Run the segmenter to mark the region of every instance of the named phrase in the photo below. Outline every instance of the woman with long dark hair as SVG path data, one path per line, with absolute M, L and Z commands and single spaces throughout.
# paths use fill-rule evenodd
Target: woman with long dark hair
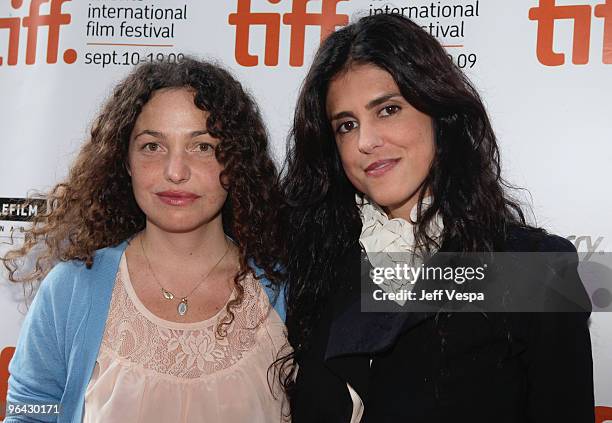
M 286 342 L 283 304 L 275 269 L 278 259 L 271 238 L 270 204 L 278 203 L 277 174 L 268 151 L 268 137 L 256 105 L 237 80 L 218 65 L 187 58 L 179 63 L 148 63 L 137 68 L 118 85 L 93 124 L 90 138 L 84 143 L 67 179 L 47 193 L 48 211 L 35 218 L 22 247 L 3 257 L 13 282 L 42 282 L 24 322 L 10 369 L 7 422 L 27 421 L 90 422 L 183 422 L 204 421 L 264 423 L 284 420 L 284 395 L 278 384 L 271 384 L 268 369 Z M 49 406 L 41 414 L 40 404 Z
M 378 254 L 403 253 L 422 264 L 444 252 L 568 252 L 571 258 L 566 277 L 584 301 L 584 290 L 576 273 L 575 248 L 565 240 L 528 225 L 519 204 L 508 196 L 501 174 L 498 145 L 486 111 L 476 90 L 434 38 L 409 20 L 398 15 L 377 15 L 362 19 L 333 33 L 323 42 L 306 77 L 298 99 L 287 162 L 282 183 L 286 202 L 284 212 L 289 340 L 295 351 L 284 363 L 295 366 L 293 376 L 284 380 L 291 398 L 293 422 L 477 422 L 593 421 L 592 358 L 588 325 L 589 309 L 563 313 L 494 313 L 430 312 L 370 313 L 361 310 L 360 286 L 362 253 L 370 262 Z M 542 279 L 555 278 L 558 272 L 553 266 L 540 266 Z

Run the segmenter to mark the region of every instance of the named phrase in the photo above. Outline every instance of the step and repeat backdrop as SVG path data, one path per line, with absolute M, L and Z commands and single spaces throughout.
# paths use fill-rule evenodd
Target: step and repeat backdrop
M 92 119 L 115 84 L 137 64 L 152 61 L 176 61 L 188 54 L 221 62 L 235 74 L 258 100 L 271 135 L 274 157 L 281 164 L 297 92 L 317 46 L 330 31 L 369 14 L 398 13 L 411 18 L 440 40 L 456 63 L 468 74 L 483 96 L 501 144 L 504 175 L 511 182 L 528 190 L 516 193 L 533 211 L 532 221 L 572 241 L 588 262 L 612 248 L 612 171 L 612 0 L 393 0 L 234 0 L 210 1 L 147 0 L 0 0 L 0 255 L 9 248 L 11 232 L 19 243 L 20 230 L 44 205 L 24 206 L 24 198 L 35 191 L 44 191 L 65 177 L 69 164 L 88 133 Z M 594 312 L 591 323 L 598 422 L 612 421 L 612 313 Z M 6 395 L 9 363 L 26 310 L 23 287 L 10 284 L 3 273 L 0 277 L 0 402 Z M 612 293 L 604 287 L 599 293 L 597 310 L 610 310 Z

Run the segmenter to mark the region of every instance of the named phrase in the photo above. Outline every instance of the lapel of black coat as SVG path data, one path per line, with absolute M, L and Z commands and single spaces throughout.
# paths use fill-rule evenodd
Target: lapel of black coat
M 340 377 L 348 382 L 363 399 L 367 393 L 367 386 L 370 363 L 370 357 L 391 347 L 400 335 L 435 315 L 437 310 L 433 309 L 429 311 L 412 311 L 409 303 L 402 312 L 361 312 L 361 251 L 358 245 L 351 249 L 340 265 L 345 269 L 348 281 L 339 285 L 352 287 L 346 292 L 337 292 L 332 303 L 334 310 L 334 317 L 330 326 L 328 341 L 324 359 L 329 368 Z M 443 243 L 440 252 L 456 251 L 457 244 L 452 240 Z M 426 265 L 440 265 L 439 261 L 447 259 L 434 254 Z M 417 283 L 413 290 L 424 289 Z

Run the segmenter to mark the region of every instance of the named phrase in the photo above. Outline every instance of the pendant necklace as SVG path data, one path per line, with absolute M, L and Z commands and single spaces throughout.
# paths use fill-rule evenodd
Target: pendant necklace
M 221 262 L 224 258 L 228 252 L 230 244 L 229 244 L 226 239 L 227 247 L 224 253 L 221 257 L 216 263 L 206 274 L 198 284 L 186 295 L 182 297 L 177 307 L 177 312 L 179 316 L 185 316 L 188 310 L 188 298 L 204 281 Z M 170 291 L 164 288 L 158 279 L 152 268 L 151 264 L 145 251 L 141 235 L 140 239 L 140 243 L 143 254 L 147 263 L 148 268 L 154 279 L 161 289 L 162 295 L 164 299 L 170 301 L 174 299 L 175 295 Z

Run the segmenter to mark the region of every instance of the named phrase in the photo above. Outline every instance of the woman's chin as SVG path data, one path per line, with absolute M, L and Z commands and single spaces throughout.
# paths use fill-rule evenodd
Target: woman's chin
M 175 219 L 169 219 L 166 221 L 162 221 L 148 220 L 148 225 L 152 225 L 162 231 L 167 233 L 180 234 L 184 234 L 198 231 L 203 229 L 211 224 L 214 220 L 214 218 L 201 221 L 193 222 L 183 220 Z

